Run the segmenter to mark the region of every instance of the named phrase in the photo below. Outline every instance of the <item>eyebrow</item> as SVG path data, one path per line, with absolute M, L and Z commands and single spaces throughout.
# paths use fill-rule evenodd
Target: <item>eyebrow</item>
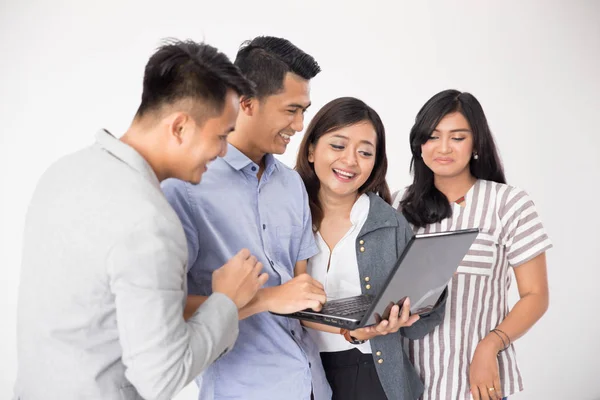
M 286 106 L 289 107 L 294 108 L 307 110 L 312 104 L 313 103 L 309 103 L 307 106 L 300 105 L 302 104 L 293 103 Z
M 455 129 L 448 131 L 451 133 L 465 132 L 466 133 L 471 133 L 473 132 L 469 129 L 465 128 L 461 128 L 459 129 Z M 441 132 L 437 129 L 434 129 L 434 132 Z
M 348 140 L 350 139 L 346 136 L 339 134 L 335 134 L 337 135 L 332 135 L 332 137 L 337 138 L 346 139 L 344 140 Z M 376 146 L 368 140 L 361 140 L 360 143 L 366 144 L 371 146 L 374 147 Z

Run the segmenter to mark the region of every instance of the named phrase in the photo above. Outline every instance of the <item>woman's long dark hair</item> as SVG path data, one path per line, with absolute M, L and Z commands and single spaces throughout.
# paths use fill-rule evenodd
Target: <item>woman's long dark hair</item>
M 471 175 L 478 179 L 494 181 L 500 183 L 506 183 L 504 172 L 488 123 L 481 105 L 475 97 L 469 93 L 455 90 L 446 90 L 437 94 L 427 101 L 418 113 L 409 137 L 412 156 L 410 167 L 414 182 L 408 188 L 400 204 L 403 214 L 409 222 L 418 227 L 442 221 L 452 215 L 452 208 L 447 197 L 434 186 L 434 174 L 425 164 L 421 155 L 421 146 L 427 142 L 430 136 L 443 117 L 450 113 L 457 112 L 461 113 L 469 123 L 473 136 L 473 151 L 478 155 L 478 159 L 472 158 L 469 164 Z
M 313 225 L 318 231 L 323 218 L 323 211 L 318 196 L 320 182 L 315 172 L 313 163 L 308 161 L 309 150 L 311 145 L 316 146 L 317 142 L 325 134 L 346 127 L 365 122 L 372 123 L 376 133 L 376 147 L 374 167 L 368 179 L 359 189 L 359 194 L 370 192 L 376 193 L 388 203 L 391 203 L 391 196 L 389 188 L 385 179 L 387 171 L 387 160 L 385 142 L 385 130 L 379 115 L 370 107 L 361 100 L 351 97 L 344 97 L 333 100 L 321 108 L 309 124 L 299 149 L 295 169 L 300 175 L 307 189 Z

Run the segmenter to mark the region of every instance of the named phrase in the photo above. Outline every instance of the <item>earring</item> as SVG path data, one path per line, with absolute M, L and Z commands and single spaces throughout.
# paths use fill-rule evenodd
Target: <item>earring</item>
M 473 157 L 476 161 L 477 159 L 478 161 L 479 157 L 477 153 L 475 153 L 474 152 Z

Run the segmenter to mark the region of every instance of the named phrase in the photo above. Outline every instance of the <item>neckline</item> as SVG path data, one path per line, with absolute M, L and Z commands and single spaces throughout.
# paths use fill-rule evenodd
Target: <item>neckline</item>
M 464 195 L 457 199 L 453 201 L 451 201 L 452 206 L 454 207 L 458 207 L 462 209 L 466 208 L 470 203 L 471 197 L 472 199 L 472 194 L 476 186 L 479 184 L 480 180 L 478 178 L 475 182 Z M 461 199 L 464 204 L 462 207 L 459 202 Z

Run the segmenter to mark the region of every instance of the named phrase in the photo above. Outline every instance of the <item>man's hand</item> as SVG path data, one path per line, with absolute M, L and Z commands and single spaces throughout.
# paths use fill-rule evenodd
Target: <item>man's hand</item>
M 269 311 L 281 314 L 288 314 L 310 308 L 316 311 L 320 310 L 327 299 L 322 284 L 305 273 L 302 273 L 289 281 L 279 286 L 267 288 L 264 289 L 267 299 L 267 307 Z
M 257 292 L 266 282 L 268 278 L 268 273 L 259 274 L 263 266 L 247 249 L 242 249 L 222 267 L 214 271 L 212 275 L 212 288 L 214 293 L 222 293 L 229 297 L 236 305 L 239 309 L 245 306 L 254 297 Z
M 358 329 L 350 332 L 351 336 L 359 340 L 368 340 L 374 337 L 391 333 L 396 333 L 400 328 L 412 326 L 415 322 L 419 320 L 419 315 L 410 315 L 410 300 L 407 298 L 403 303 L 402 309 L 397 305 L 393 306 L 390 311 L 390 315 L 388 320 L 384 320 L 376 325 Z

